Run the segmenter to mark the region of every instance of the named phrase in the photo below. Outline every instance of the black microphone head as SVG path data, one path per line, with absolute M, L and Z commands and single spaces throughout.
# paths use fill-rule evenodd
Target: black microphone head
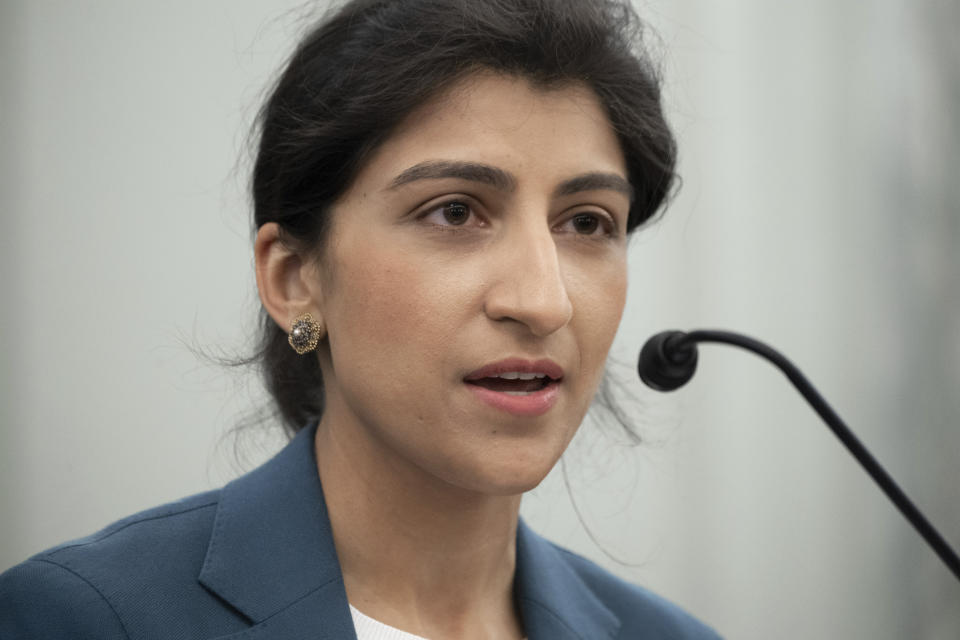
M 650 337 L 641 350 L 638 363 L 638 372 L 641 379 L 647 386 L 659 391 L 672 391 L 686 384 L 693 376 L 696 370 L 698 358 L 698 352 L 695 343 L 686 340 L 686 333 L 679 331 L 666 331 Z

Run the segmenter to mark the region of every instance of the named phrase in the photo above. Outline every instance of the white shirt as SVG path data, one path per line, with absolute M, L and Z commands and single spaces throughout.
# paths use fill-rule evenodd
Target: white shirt
M 356 633 L 358 640 L 427 640 L 424 638 L 392 627 L 367 616 L 358 610 L 351 603 L 350 608 Z
M 367 616 L 357 609 L 351 604 L 350 609 L 356 633 L 358 640 L 427 640 L 424 638 L 392 627 Z

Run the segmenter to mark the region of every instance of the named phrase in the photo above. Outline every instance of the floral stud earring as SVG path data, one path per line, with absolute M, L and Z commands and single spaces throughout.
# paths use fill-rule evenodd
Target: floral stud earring
M 293 321 L 290 332 L 288 336 L 288 341 L 291 346 L 300 356 L 315 350 L 322 334 L 322 325 L 314 319 L 310 313 L 305 313 L 300 315 Z

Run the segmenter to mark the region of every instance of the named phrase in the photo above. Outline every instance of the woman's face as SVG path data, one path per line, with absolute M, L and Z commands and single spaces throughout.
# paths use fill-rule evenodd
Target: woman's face
M 332 211 L 332 225 L 320 271 L 315 304 L 326 326 L 330 352 L 321 356 L 326 389 L 324 428 L 377 464 L 420 474 L 468 490 L 500 495 L 520 493 L 537 485 L 557 461 L 577 429 L 591 401 L 623 309 L 626 286 L 626 227 L 630 198 L 623 153 L 599 101 L 585 85 L 549 90 L 534 89 L 525 79 L 478 73 L 413 113 L 372 156 Z

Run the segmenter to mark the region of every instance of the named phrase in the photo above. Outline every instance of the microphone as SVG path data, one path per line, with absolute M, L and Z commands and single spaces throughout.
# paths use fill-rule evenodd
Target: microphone
M 638 367 L 639 376 L 646 385 L 658 391 L 672 391 L 686 384 L 693 376 L 696 370 L 698 355 L 696 345 L 688 340 L 685 333 L 673 330 L 657 334 L 647 340 L 640 353 Z
M 780 353 L 763 343 L 747 336 L 726 331 L 700 330 L 687 333 L 673 330 L 654 335 L 642 347 L 638 362 L 638 373 L 644 383 L 657 391 L 672 391 L 686 384 L 695 374 L 698 359 L 697 342 L 716 342 L 740 347 L 766 358 L 782 371 L 900 511 L 932 548 L 955 576 L 960 581 L 960 558 L 841 419 L 798 368 Z

